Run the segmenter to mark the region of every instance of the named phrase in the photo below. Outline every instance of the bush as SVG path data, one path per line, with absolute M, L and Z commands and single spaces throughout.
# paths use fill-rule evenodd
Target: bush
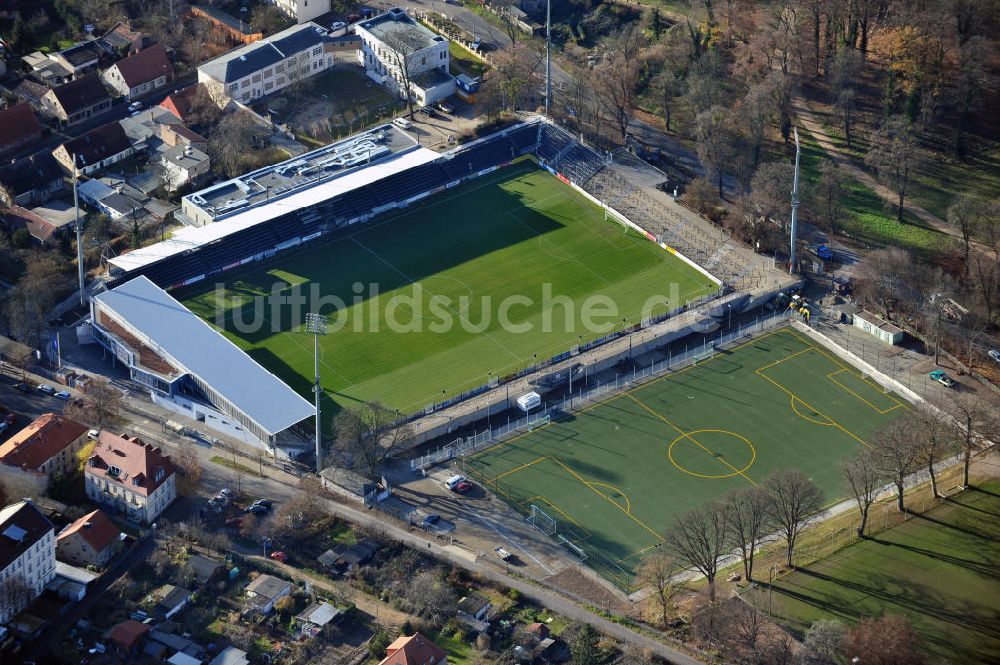
M 510 599 L 516 603 L 520 602 L 522 595 L 517 589 L 511 588 L 508 591 L 507 595 Z

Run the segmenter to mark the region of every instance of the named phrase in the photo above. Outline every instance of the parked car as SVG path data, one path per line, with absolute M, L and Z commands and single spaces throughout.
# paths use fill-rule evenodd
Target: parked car
M 254 501 L 253 503 L 257 505 L 261 505 L 268 509 L 272 507 L 273 503 L 271 499 L 261 498 Z
M 255 515 L 265 513 L 268 511 L 268 508 L 262 505 L 256 503 L 244 509 L 244 513 L 255 514 Z
M 948 388 L 955 387 L 956 383 L 947 373 L 941 370 L 934 370 L 927 375 L 933 380 Z
M 451 490 L 459 494 L 464 494 L 468 492 L 472 489 L 472 484 L 466 481 L 464 481 L 459 483 Z
M 447 102 L 442 100 L 437 103 L 437 108 L 443 112 L 449 114 L 453 114 L 455 110 L 453 106 Z
M 816 253 L 819 258 L 825 261 L 831 260 L 833 257 L 833 252 L 828 246 L 824 244 L 819 244 L 816 249 Z
M 143 103 L 139 101 L 135 101 L 128 105 L 128 111 L 133 112 L 138 110 L 143 107 Z
M 510 553 L 502 547 L 499 546 L 494 549 L 495 554 L 503 561 L 508 561 L 513 557 Z
M 48 395 L 52 395 L 55 393 L 55 389 L 51 386 L 46 384 L 39 384 L 37 387 L 38 390 L 43 393 Z
M 400 117 L 393 119 L 392 124 L 400 129 L 405 130 L 409 130 L 413 124 L 408 120 Z
M 0 434 L 1 434 L 9 428 L 9 425 L 4 421 L 5 422 L 0 422 Z
M 219 490 L 219 494 L 226 497 L 226 498 L 231 499 L 235 496 L 234 492 L 228 488 L 223 488 Z
M 67 391 L 64 390 L 54 393 L 54 397 L 61 400 L 68 401 L 71 399 L 72 395 Z
M 470 49 L 474 51 L 479 51 L 482 45 L 480 37 L 476 37 L 470 45 Z
M 18 382 L 13 387 L 14 389 L 23 392 L 27 392 L 31 389 L 28 385 L 22 382 Z
M 987 354 L 991 359 L 1000 364 L 1000 350 L 996 349 L 990 349 Z
M 342 21 L 336 21 L 330 24 L 330 31 L 338 31 L 346 28 L 346 23 Z
M 270 554 L 270 558 L 282 562 L 286 562 L 288 557 L 283 551 L 278 551 Z
M 457 474 L 448 478 L 445 482 L 445 487 L 450 490 L 454 490 L 455 487 L 459 484 L 468 480 L 462 475 Z
M 417 111 L 426 115 L 429 117 L 435 117 L 435 113 L 433 108 L 428 106 L 422 106 Z
M 441 518 L 438 514 L 431 513 L 425 516 L 422 522 L 422 526 L 427 527 L 433 526 L 439 522 Z

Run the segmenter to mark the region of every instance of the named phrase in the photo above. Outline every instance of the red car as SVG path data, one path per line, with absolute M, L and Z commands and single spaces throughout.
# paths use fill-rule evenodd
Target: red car
M 270 558 L 282 562 L 287 562 L 287 555 L 282 551 L 277 551 L 270 554 Z
M 472 484 L 466 481 L 462 481 L 453 487 L 453 491 L 460 494 L 464 494 L 472 489 Z

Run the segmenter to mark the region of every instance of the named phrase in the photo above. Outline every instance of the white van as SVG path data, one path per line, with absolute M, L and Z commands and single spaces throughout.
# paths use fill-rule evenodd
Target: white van
M 450 490 L 453 490 L 458 484 L 466 481 L 466 477 L 457 474 L 452 476 L 445 481 L 445 487 Z
M 412 127 L 412 123 L 408 120 L 404 118 L 400 117 L 396 118 L 391 123 L 402 130 L 408 130 Z

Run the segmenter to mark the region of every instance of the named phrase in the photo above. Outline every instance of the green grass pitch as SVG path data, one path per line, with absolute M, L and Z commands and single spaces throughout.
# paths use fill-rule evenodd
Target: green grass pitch
M 774 617 L 800 635 L 819 619 L 838 619 L 848 624 L 885 613 L 905 615 L 912 622 L 932 663 L 1000 663 L 1000 577 L 996 566 L 1000 553 L 1000 483 L 990 482 L 957 495 L 925 514 L 914 514 L 903 524 L 851 545 L 814 564 L 799 569 L 776 580 L 772 596 Z M 756 607 L 767 608 L 767 590 L 760 588 Z
M 590 560 L 603 573 L 609 561 L 622 568 L 621 578 L 614 580 L 624 585 L 644 552 L 657 545 L 671 517 L 735 488 L 759 482 L 773 469 L 792 467 L 802 470 L 817 483 L 830 503 L 844 496 L 837 461 L 855 455 L 874 431 L 906 410 L 906 404 L 789 326 L 622 394 L 488 450 L 468 461 L 469 474 L 527 513 L 533 503 L 559 521 L 560 532 L 587 552 Z
M 639 322 L 647 298 L 661 294 L 671 300 L 652 309 L 654 315 L 717 289 L 708 278 L 673 255 L 604 218 L 603 210 L 528 160 L 422 201 L 382 222 L 362 227 L 351 235 L 251 271 L 226 276 L 224 299 L 220 301 L 214 284 L 206 283 L 180 294 L 185 306 L 215 325 L 218 311 L 224 312 L 223 333 L 303 395 L 310 397 L 313 371 L 313 339 L 293 322 L 289 306 L 276 311 L 252 298 L 269 294 L 276 283 L 284 294 L 297 286 L 319 285 L 322 295 L 337 295 L 347 306 L 331 317 L 331 324 L 343 327 L 321 340 L 321 382 L 328 398 L 325 412 L 359 401 L 378 400 L 407 414 L 534 364 L 606 333 L 583 330 L 581 302 L 593 296 L 605 296 L 615 302 L 617 314 L 600 319 L 612 330 Z M 528 296 L 531 305 L 514 304 L 506 310 L 517 329 L 505 329 L 497 322 L 501 303 L 510 296 Z M 444 320 L 429 307 L 431 297 L 451 299 L 442 312 L 456 323 L 443 332 L 431 324 Z M 551 294 L 574 303 L 572 313 L 560 304 L 543 309 L 543 287 L 551 283 Z M 235 313 L 248 323 L 261 315 L 264 326 L 257 332 L 240 333 L 232 323 Z M 386 318 L 391 308 L 395 321 L 409 325 L 410 331 L 390 331 Z M 423 293 L 423 307 L 402 300 Z M 372 309 L 380 311 L 378 330 L 373 329 Z M 368 297 L 370 284 L 378 284 L 378 297 Z M 359 297 L 355 284 L 364 285 Z M 459 325 L 459 312 L 467 325 Z

